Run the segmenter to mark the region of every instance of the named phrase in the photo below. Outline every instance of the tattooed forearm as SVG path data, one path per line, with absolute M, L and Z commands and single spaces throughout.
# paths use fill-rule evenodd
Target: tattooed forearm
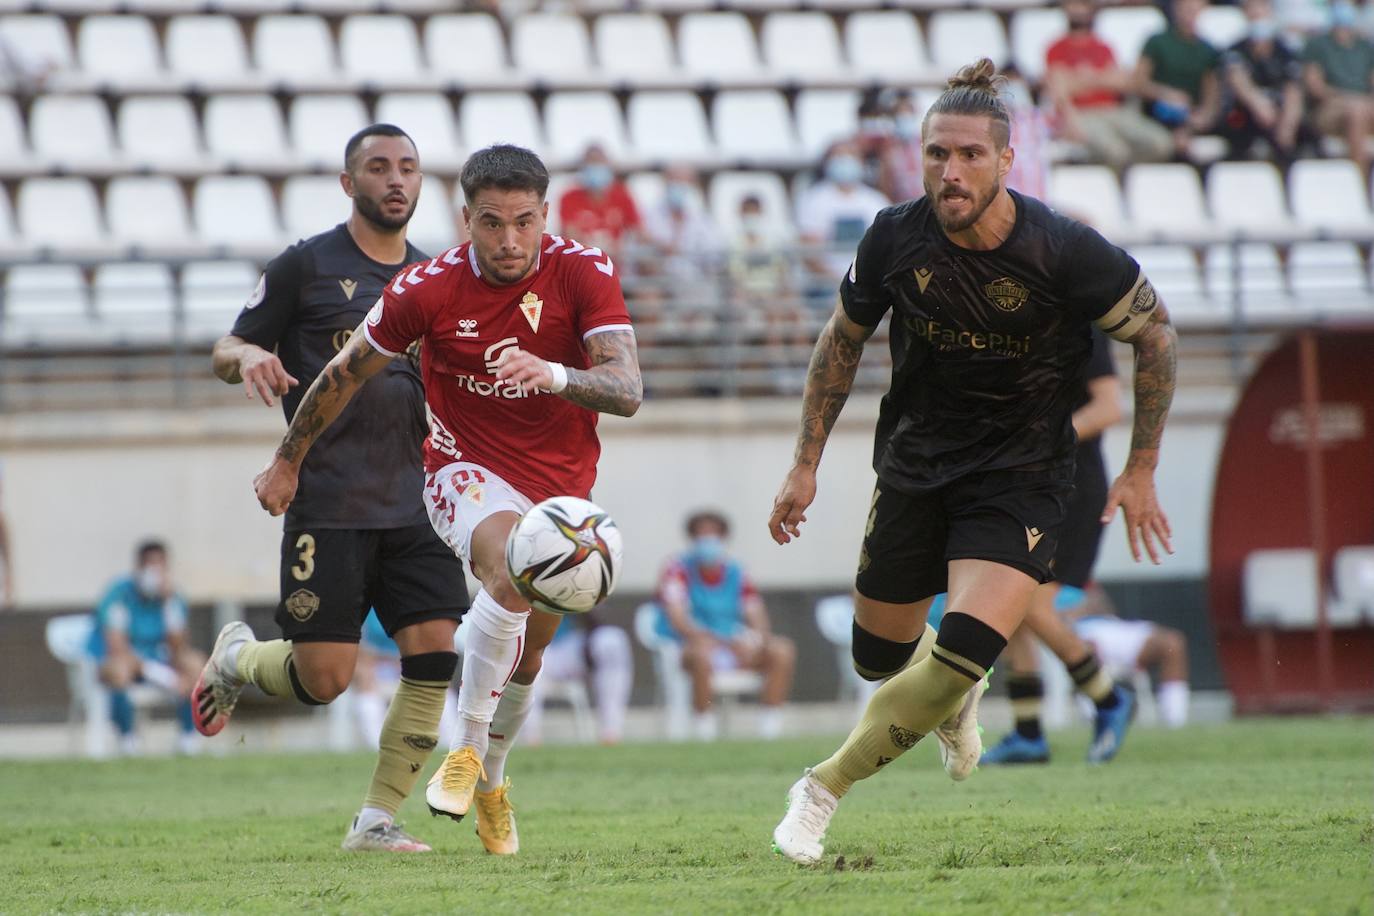
M 873 330 L 853 323 L 837 310 L 821 332 L 812 355 L 804 390 L 802 422 L 794 456 L 796 464 L 815 467 L 819 462 L 828 437 L 850 393 L 865 344 Z
M 285 437 L 277 450 L 277 457 L 299 466 L 310 448 L 323 432 L 338 416 L 358 389 L 389 362 L 391 357 L 379 352 L 368 343 L 360 325 L 343 348 L 330 362 L 310 386 L 294 414 Z
M 1148 324 L 1131 341 L 1135 351 L 1134 394 L 1134 426 L 1131 447 L 1133 460 L 1154 460 L 1160 445 L 1163 429 L 1174 393 L 1176 380 L 1176 334 L 1162 301 L 1155 309 Z M 1141 451 L 1152 454 L 1138 456 Z
M 636 413 L 642 401 L 643 390 L 634 334 L 628 331 L 610 331 L 594 335 L 585 342 L 591 365 L 589 369 L 566 368 L 569 383 L 560 395 L 579 405 L 595 411 L 629 417 Z

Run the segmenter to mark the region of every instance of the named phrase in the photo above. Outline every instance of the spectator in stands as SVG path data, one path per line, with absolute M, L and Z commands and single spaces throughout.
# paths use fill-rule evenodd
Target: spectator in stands
M 790 639 L 772 634 L 764 602 L 740 564 L 727 554 L 728 520 L 715 510 L 692 513 L 685 526 L 692 547 L 669 564 L 660 581 L 659 596 L 666 617 L 660 622 L 660 632 L 683 642 L 683 665 L 692 680 L 696 736 L 701 740 L 714 740 L 719 727 L 712 709 L 712 671 L 742 668 L 760 671 L 764 677 L 759 737 L 772 740 L 781 734 L 781 708 L 790 691 L 795 663 L 795 647 Z
M 605 148 L 593 143 L 586 149 L 578 175 L 578 182 L 564 193 L 557 206 L 563 233 L 585 245 L 599 247 L 617 258 L 625 246 L 636 242 L 641 231 L 641 217 L 627 186 L 617 178 Z
M 1316 104 L 1315 121 L 1322 133 L 1343 138 L 1348 146 L 1349 154 L 1367 181 L 1370 177 L 1369 139 L 1374 130 L 1374 43 L 1357 32 L 1358 13 L 1349 0 L 1335 0 L 1330 7 L 1330 30 L 1309 40 L 1304 55 L 1306 89 Z
M 769 357 L 779 370 L 786 370 L 788 363 L 785 345 L 809 347 L 810 341 L 798 299 L 790 262 L 784 252 L 788 240 L 764 211 L 762 199 L 753 193 L 741 197 L 739 208 L 739 230 L 731 245 L 728 270 L 734 299 L 733 313 L 746 325 L 755 316 L 761 316 L 765 326 L 765 340 Z
M 822 178 L 813 184 L 802 194 L 797 207 L 797 222 L 802 242 L 813 250 L 807 257 L 807 266 L 812 275 L 808 284 L 808 298 L 819 309 L 828 311 L 833 307 L 835 292 L 854 255 L 857 245 L 878 211 L 890 203 L 882 193 L 863 183 L 863 167 L 857 146 L 852 141 L 840 141 L 829 148 L 820 166 Z
M 1048 48 L 1043 86 L 1047 101 L 1058 115 L 1060 137 L 1083 146 L 1092 160 L 1103 162 L 1118 170 L 1133 162 L 1166 160 L 1174 147 L 1169 130 L 1140 112 L 1126 97 L 1135 91 L 1135 75 L 1118 65 L 1111 47 L 1094 33 L 1096 0 L 1065 0 L 1063 7 L 1070 31 Z M 1017 144 L 1018 161 L 1022 154 Z
M 892 137 L 883 150 L 877 185 L 883 195 L 894 202 L 918 199 L 924 195 L 921 144 L 921 124 L 912 95 L 903 90 L 895 96 L 892 112 Z
M 187 753 L 195 751 L 197 742 L 188 696 L 206 657 L 189 646 L 186 639 L 186 606 L 173 587 L 169 571 L 167 546 L 159 540 L 146 540 L 137 547 L 135 570 L 111 584 L 97 606 L 88 652 L 98 665 L 100 681 L 110 688 L 111 704 L 110 715 L 119 734 L 121 751 L 132 754 L 138 750 L 134 707 L 127 690 L 134 684 L 147 683 L 175 696 L 181 733 L 177 749 Z
M 1219 115 L 1220 89 L 1217 71 L 1220 54 L 1197 34 L 1197 21 L 1208 0 L 1174 0 L 1171 25 L 1168 29 L 1152 36 L 1145 42 L 1137 68 L 1137 90 L 1145 100 L 1147 113 L 1172 132 L 1175 156 L 1181 160 L 1188 160 L 1190 142 L 1193 136 L 1213 129 Z
M 543 666 L 534 685 L 534 703 L 522 732 L 530 744 L 538 744 L 542 736 L 542 712 L 548 686 L 553 682 L 590 680 L 596 712 L 598 742 L 607 745 L 617 744 L 622 739 L 633 679 L 633 654 L 629 636 L 623 628 L 602 623 L 591 614 L 564 618 L 543 656 Z
M 1244 10 L 1248 23 L 1248 35 L 1223 54 L 1222 69 L 1226 101 L 1218 129 L 1228 144 L 1228 159 L 1242 159 L 1249 155 L 1256 141 L 1263 140 L 1269 146 L 1268 154 L 1286 168 L 1299 154 L 1300 146 L 1304 155 L 1317 155 L 1319 139 L 1304 118 L 1304 101 L 1301 86 L 1301 64 L 1296 55 L 1281 42 L 1271 0 L 1245 0 Z
M 664 196 L 645 212 L 643 220 L 644 234 L 658 256 L 652 266 L 654 271 L 666 279 L 670 298 L 681 308 L 703 311 L 716 306 L 720 297 L 716 280 L 724 255 L 724 238 L 704 206 L 699 178 L 693 168 L 679 164 L 665 171 Z
M 892 94 L 877 90 L 869 90 L 863 95 L 858 110 L 858 129 L 853 138 L 856 153 L 863 167 L 863 182 L 875 187 L 879 184 L 883 158 L 888 145 L 893 141 L 894 129 L 892 109 Z
M 1043 200 L 1048 196 L 1050 161 L 1049 145 L 1051 138 L 1048 120 L 1036 101 L 1034 91 L 1021 75 L 1014 64 L 1008 63 L 999 71 L 1007 80 L 1003 95 L 1010 115 L 1010 140 L 1015 152 L 1012 167 L 1006 178 L 1006 186 L 1021 193 Z

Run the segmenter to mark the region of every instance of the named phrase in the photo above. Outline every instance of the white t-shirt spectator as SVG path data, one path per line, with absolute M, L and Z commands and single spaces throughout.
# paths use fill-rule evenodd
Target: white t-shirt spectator
M 797 220 L 800 233 L 809 240 L 817 239 L 833 251 L 824 259 L 836 285 L 846 272 L 862 237 L 879 210 L 890 204 L 881 192 L 860 183 L 846 189 L 826 179 L 814 184 L 803 193 L 798 204 Z

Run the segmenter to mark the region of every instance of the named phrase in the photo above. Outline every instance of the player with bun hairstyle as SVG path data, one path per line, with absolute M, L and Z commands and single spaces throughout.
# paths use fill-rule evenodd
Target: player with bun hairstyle
M 1135 348 L 1135 414 L 1130 456 L 1108 495 L 1103 521 L 1122 509 L 1133 556 L 1171 551 L 1169 525 L 1157 502 L 1153 476 L 1175 380 L 1175 335 L 1166 310 L 1134 259 L 1093 230 L 1004 185 L 1015 155 L 1010 145 L 1010 120 L 993 63 L 983 58 L 951 79 L 921 125 L 925 197 L 881 210 L 861 242 L 833 314 L 815 345 L 803 398 L 802 424 L 792 465 L 775 500 L 768 530 L 780 545 L 797 538 L 816 491 L 816 472 L 827 438 L 848 396 L 866 342 L 890 310 L 892 378 L 877 424 L 873 464 L 878 477 L 855 578 L 854 663 L 861 676 L 886 682 L 873 695 L 860 722 L 834 755 L 806 771 L 788 792 L 788 812 L 773 834 L 775 849 L 798 864 L 815 864 L 822 858 L 824 834 L 842 796 L 934 731 L 948 772 L 956 781 L 968 777 L 982 752 L 975 714 L 987 673 L 1019 624 L 1036 589 L 1053 578 L 1052 563 L 1074 476 L 1073 408 L 1090 358 L 1093 326 Z M 935 594 L 950 594 L 938 634 L 925 621 Z

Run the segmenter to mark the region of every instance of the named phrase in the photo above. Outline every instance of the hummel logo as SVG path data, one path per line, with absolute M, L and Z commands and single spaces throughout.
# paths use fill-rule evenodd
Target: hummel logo
M 924 294 L 929 283 L 933 276 L 933 271 L 928 268 L 918 268 L 914 270 L 920 293 Z
M 460 319 L 458 322 L 459 328 L 456 333 L 456 336 L 465 338 L 478 337 L 476 319 Z
M 1043 537 L 1043 533 L 1038 528 L 1032 527 L 1026 527 L 1026 532 L 1028 547 L 1028 551 L 1032 552 Z
M 339 283 L 347 299 L 351 301 L 356 290 L 358 281 L 350 279 L 342 279 Z

